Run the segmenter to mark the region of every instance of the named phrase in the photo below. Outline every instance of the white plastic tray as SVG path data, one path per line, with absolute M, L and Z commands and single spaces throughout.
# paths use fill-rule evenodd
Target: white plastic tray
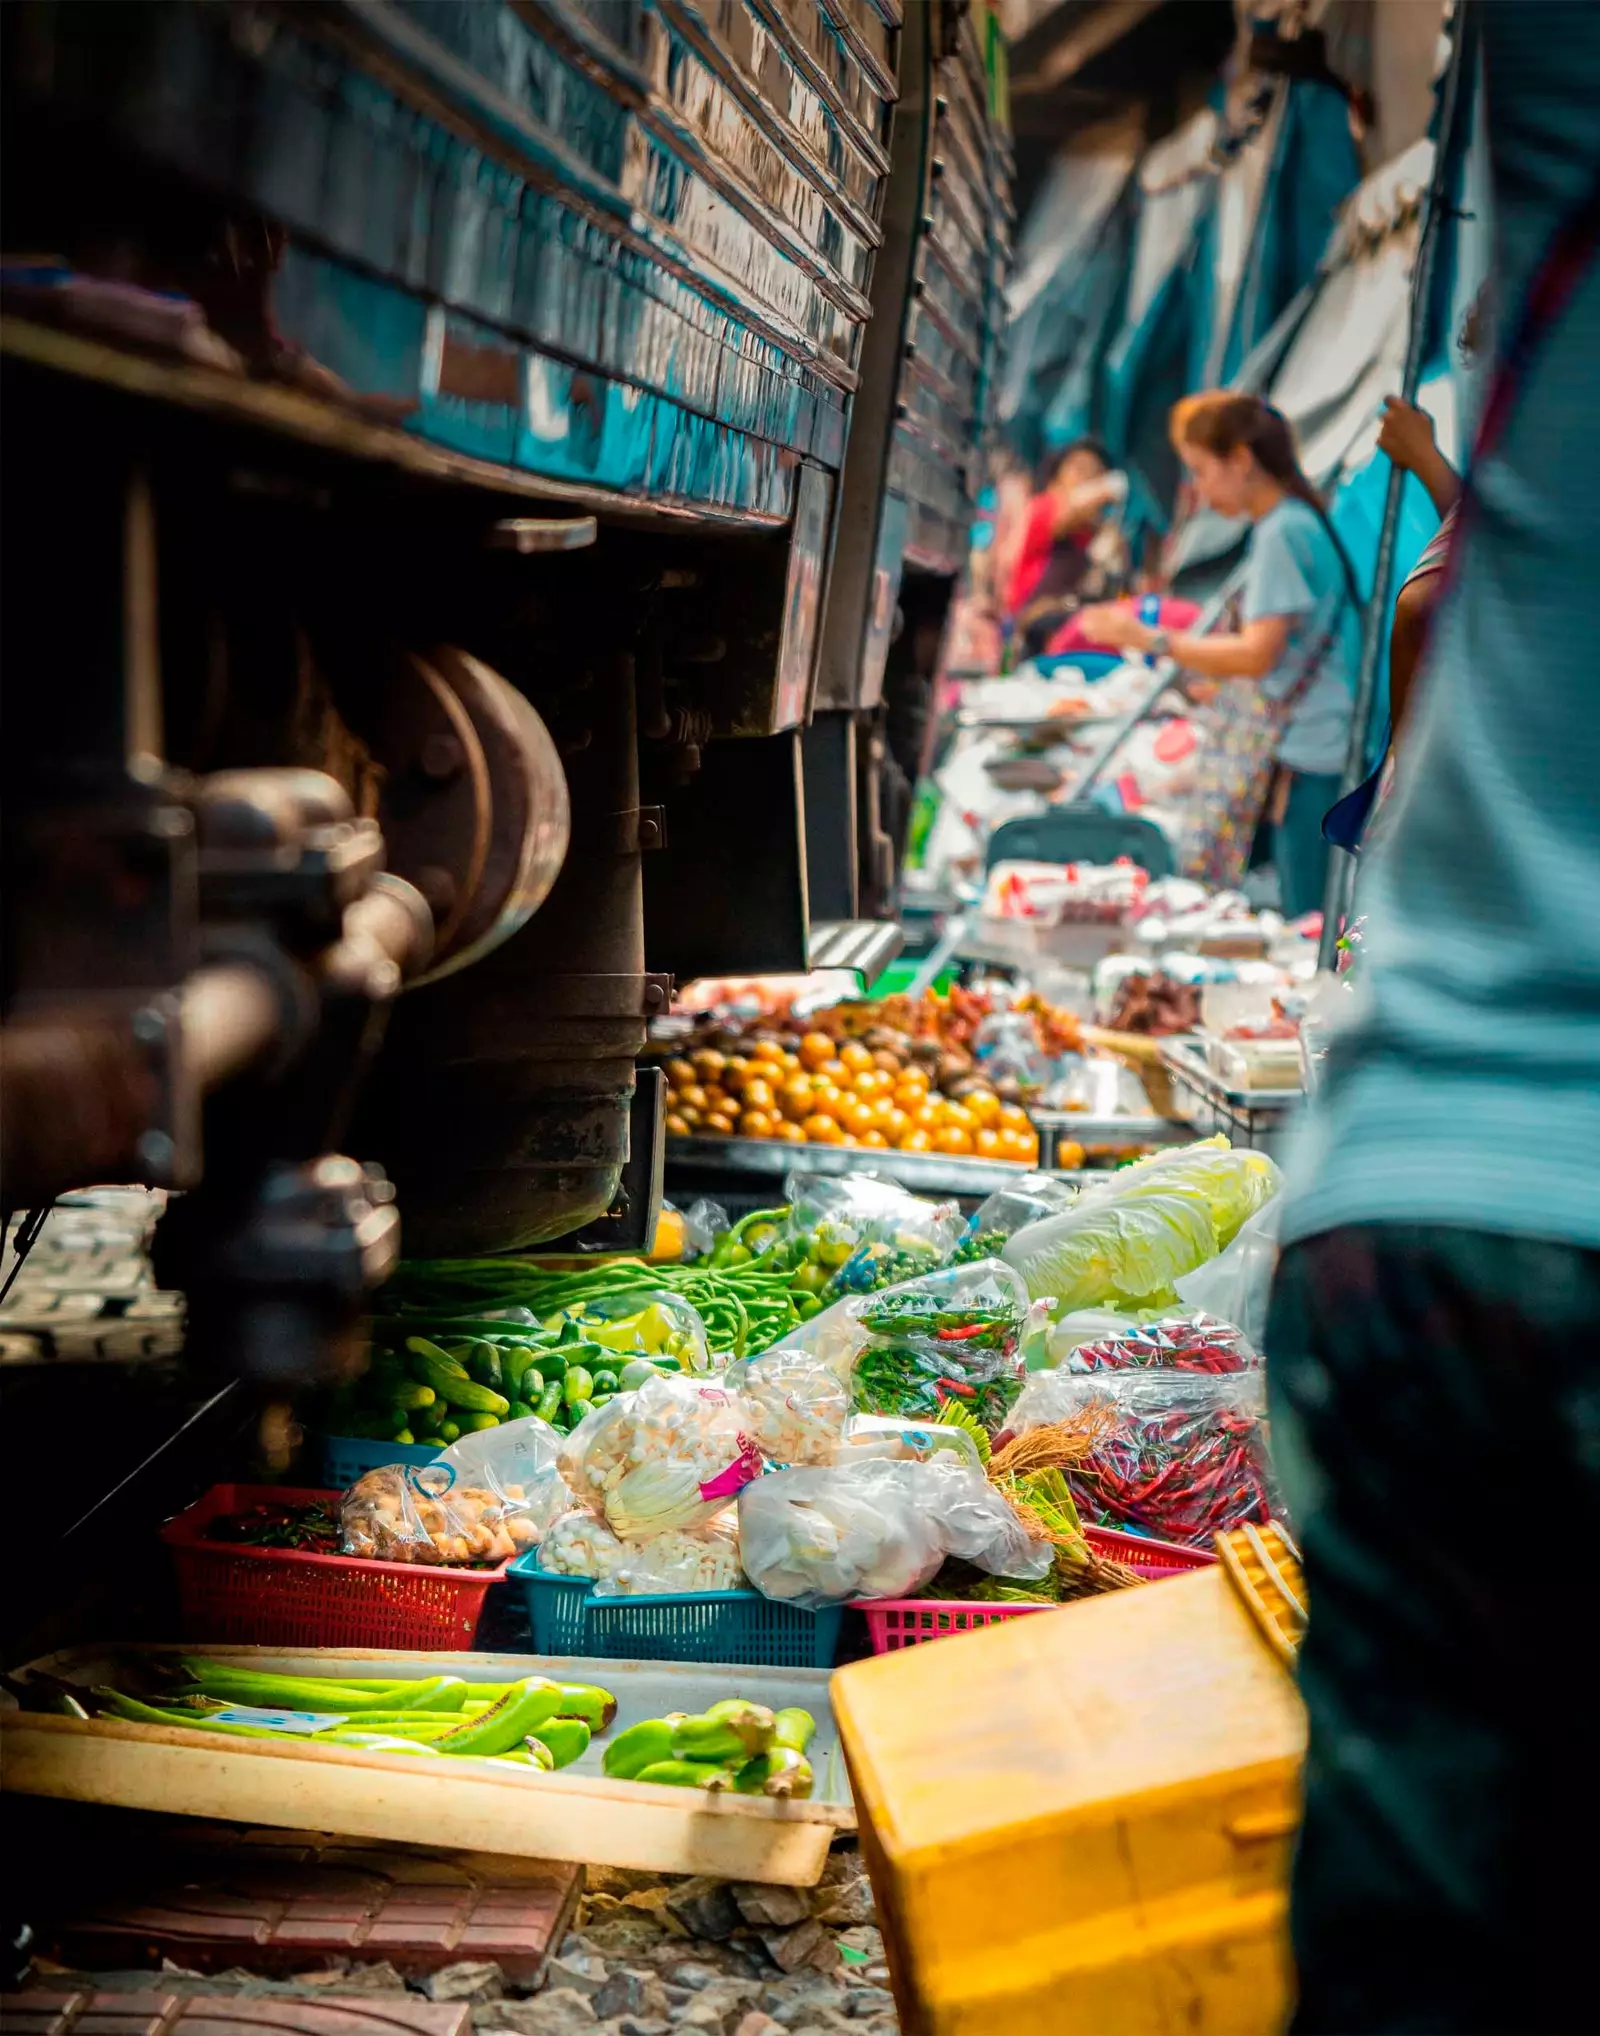
M 290 1673 L 358 1676 L 459 1674 L 470 1681 L 505 1681 L 532 1674 L 599 1684 L 617 1695 L 619 1709 L 612 1731 L 674 1709 L 694 1713 L 735 1694 L 778 1708 L 800 1705 L 812 1712 L 819 1728 L 811 1752 L 818 1793 L 808 1802 L 782 1802 L 613 1781 L 601 1773 L 602 1742 L 567 1770 L 545 1774 L 269 1740 L 228 1739 L 198 1731 L 32 1714 L 0 1699 L 0 1787 L 24 1793 L 383 1839 L 421 1841 L 495 1853 L 802 1885 L 818 1881 L 834 1834 L 856 1823 L 823 1671 L 484 1653 L 426 1655 L 401 1651 L 190 1647 L 136 1651 L 202 1653 L 217 1661 Z M 118 1644 L 103 1643 L 69 1649 L 28 1665 L 82 1685 L 114 1680 Z

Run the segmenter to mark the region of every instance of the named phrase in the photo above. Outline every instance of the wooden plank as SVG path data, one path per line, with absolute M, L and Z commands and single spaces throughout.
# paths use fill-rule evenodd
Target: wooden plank
M 175 1728 L 12 1712 L 0 1719 L 0 1775 L 11 1792 L 393 1840 L 413 1839 L 420 1831 L 447 1848 L 805 1886 L 819 1881 L 834 1830 L 854 1827 L 854 1812 L 847 1804 L 779 1802 L 699 1793 L 686 1805 L 683 1792 L 589 1775 L 465 1771 L 465 1762 L 437 1763 L 350 1749 L 235 1740 L 223 1748 L 212 1735 Z

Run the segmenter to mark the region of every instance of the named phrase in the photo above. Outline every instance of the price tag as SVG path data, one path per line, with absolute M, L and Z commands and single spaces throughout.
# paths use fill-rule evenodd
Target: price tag
M 217 1722 L 261 1727 L 296 1734 L 312 1735 L 349 1723 L 349 1714 L 329 1714 L 306 1711 L 284 1710 L 242 1706 L 233 1706 L 209 1715 Z

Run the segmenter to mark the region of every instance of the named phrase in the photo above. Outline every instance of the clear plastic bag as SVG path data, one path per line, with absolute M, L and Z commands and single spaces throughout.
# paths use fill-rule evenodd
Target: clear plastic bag
M 1220 1250 L 1228 1245 L 1250 1217 L 1275 1197 L 1282 1183 L 1282 1173 L 1268 1155 L 1251 1149 L 1233 1149 L 1221 1134 L 1196 1144 L 1157 1153 L 1117 1171 L 1086 1188 L 1079 1206 L 1085 1210 L 1109 1202 L 1155 1194 L 1193 1195 L 1204 1202 Z
M 1121 1327 L 1112 1334 L 1080 1342 L 1061 1359 L 1067 1372 L 1082 1373 L 1157 1369 L 1216 1375 L 1254 1369 L 1261 1365 L 1260 1353 L 1235 1324 L 1200 1312 Z
M 346 1554 L 373 1559 L 443 1566 L 494 1566 L 535 1545 L 573 1501 L 556 1464 L 561 1439 L 547 1423 L 530 1417 L 462 1438 L 427 1465 L 387 1465 L 367 1473 L 345 1492 L 340 1511 L 342 1548 Z
M 1069 1212 L 1020 1230 L 1005 1247 L 1004 1260 L 1020 1272 L 1031 1295 L 1050 1298 L 1057 1315 L 1089 1307 L 1150 1308 L 1177 1305 L 1176 1280 L 1218 1253 L 1219 1246 L 1208 1203 L 1199 1192 L 1161 1192 L 1153 1182 L 1143 1191 L 1118 1198 L 1084 1196 Z
M 869 1296 L 855 1318 L 863 1339 L 854 1359 L 851 1385 L 855 1412 L 931 1418 L 952 1401 L 964 1407 L 990 1432 L 1001 1424 L 1019 1387 L 1023 1369 L 1020 1349 L 1029 1319 L 1029 1303 L 1020 1276 L 997 1258 L 947 1268 Z
M 538 1548 L 538 1566 L 549 1573 L 600 1579 L 627 1559 L 628 1550 L 599 1515 L 582 1508 L 573 1508 L 554 1521 Z
M 989 1195 L 976 1209 L 953 1256 L 959 1262 L 998 1255 L 1006 1241 L 1024 1226 L 1064 1212 L 1077 1200 L 1078 1188 L 1054 1176 L 1031 1173 Z
M 1258 1346 L 1264 1338 L 1271 1287 L 1277 1262 L 1282 1209 L 1282 1197 L 1275 1196 L 1247 1220 L 1221 1254 L 1175 1282 L 1184 1306 L 1199 1309 L 1236 1324 Z
M 976 1441 L 968 1430 L 941 1422 L 919 1422 L 901 1417 L 854 1413 L 848 1420 L 838 1462 L 853 1462 L 879 1459 L 898 1461 L 928 1461 L 943 1453 L 974 1470 L 983 1471 L 983 1463 Z
M 808 1333 L 824 1318 L 818 1317 L 760 1356 L 730 1365 L 726 1382 L 740 1396 L 745 1428 L 760 1453 L 772 1463 L 786 1466 L 827 1464 L 834 1461 L 843 1440 L 852 1405 L 846 1373 L 817 1352 Z
M 1050 1326 L 1047 1342 L 1047 1363 L 1052 1367 L 1065 1362 L 1078 1344 L 1118 1335 L 1140 1325 L 1142 1316 L 1111 1308 L 1098 1307 L 1072 1310 Z
M 596 1597 L 682 1594 L 735 1590 L 748 1587 L 741 1562 L 736 1509 L 728 1507 L 699 1531 L 669 1530 L 642 1544 L 624 1547 L 621 1559 L 609 1565 L 597 1578 Z
M 896 1183 L 862 1171 L 838 1178 L 792 1173 L 785 1180 L 785 1196 L 791 1208 L 786 1231 L 791 1244 L 803 1242 L 813 1260 L 833 1272 L 826 1298 L 868 1291 L 938 1266 L 955 1247 L 964 1226 L 958 1205 L 952 1201 L 934 1203 L 914 1195 Z
M 941 1455 L 929 1461 L 874 1461 L 772 1473 L 743 1490 L 739 1504 L 740 1541 L 747 1575 L 769 1597 L 813 1609 L 857 1597 L 904 1597 L 931 1579 L 948 1555 L 956 1555 L 993 1574 L 1032 1580 L 1046 1575 L 1053 1561 L 1053 1544 L 1033 1538 L 1004 1498 L 982 1474 Z
M 1031 1013 L 1015 1010 L 993 1011 L 981 1020 L 974 1035 L 972 1050 L 977 1070 L 990 1085 L 1009 1078 L 1015 1081 L 1024 1092 L 1039 1092 L 1057 1073 L 1056 1062 L 1041 1047 Z
M 711 1251 L 718 1237 L 731 1227 L 729 1212 L 719 1203 L 704 1196 L 695 1200 L 683 1214 L 686 1255 L 693 1258 L 703 1257 Z
M 1093 1408 L 1103 1412 L 1104 1426 L 1088 1456 L 1066 1468 L 1066 1479 L 1085 1522 L 1137 1532 L 1186 1545 L 1207 1546 L 1216 1533 L 1270 1518 L 1274 1490 L 1267 1448 L 1264 1372 L 1254 1369 L 1220 1376 L 1157 1369 L 1079 1375 L 1058 1370 L 1031 1378 L 1011 1417 L 1011 1433 L 1072 1420 Z
M 561 1472 L 580 1502 L 602 1512 L 611 1528 L 625 1541 L 645 1540 L 666 1531 L 703 1526 L 732 1499 L 743 1484 L 760 1473 L 760 1458 L 743 1427 L 744 1411 L 737 1397 L 722 1387 L 679 1377 L 659 1376 L 585 1416 L 561 1446 Z
M 666 1359 L 685 1372 L 702 1374 L 714 1369 L 705 1322 L 695 1308 L 682 1298 L 651 1284 L 649 1272 L 642 1272 L 638 1288 L 578 1302 L 548 1319 L 547 1328 L 569 1322 L 576 1326 L 582 1341 L 598 1346 L 591 1368 L 603 1361 L 622 1365 L 634 1358 Z

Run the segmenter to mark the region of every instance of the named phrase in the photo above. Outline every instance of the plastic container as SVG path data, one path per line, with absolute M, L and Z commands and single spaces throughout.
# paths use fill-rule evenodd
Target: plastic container
M 440 1453 L 437 1449 L 415 1444 L 407 1445 L 355 1437 L 328 1435 L 320 1438 L 320 1457 L 322 1484 L 331 1489 L 343 1491 L 370 1471 L 390 1464 L 425 1465 L 434 1461 Z
M 874 1654 L 883 1654 L 956 1633 L 972 1631 L 1016 1617 L 1058 1608 L 1045 1604 L 989 1603 L 924 1599 L 888 1599 L 856 1602 L 856 1608 L 865 1614 Z M 1122 1562 L 1153 1580 L 1212 1565 L 1218 1560 L 1213 1554 L 1113 1530 L 1091 1527 L 1084 1529 L 1086 1539 L 1102 1556 Z
M 1057 1609 L 1049 1604 L 989 1603 L 919 1599 L 858 1600 L 855 1607 L 865 1615 L 874 1654 L 880 1655 L 958 1633 L 973 1631 L 1017 1617 Z
M 463 1651 L 471 1648 L 488 1591 L 506 1570 L 457 1570 L 289 1550 L 261 1549 L 207 1540 L 211 1520 L 265 1502 L 298 1503 L 339 1499 L 336 1491 L 224 1484 L 213 1487 L 200 1501 L 161 1528 L 177 1573 L 184 1640 L 307 1647 L 361 1647 Z
M 536 1654 L 583 1654 L 598 1658 L 712 1662 L 756 1666 L 831 1668 L 843 1619 L 843 1606 L 811 1612 L 770 1599 L 755 1590 L 616 1597 L 595 1597 L 587 1579 L 552 1575 L 541 1570 L 533 1553 L 514 1560 L 507 1573 L 524 1591 Z
M 1215 1565 L 1218 1557 L 1209 1550 L 1194 1548 L 1124 1531 L 1088 1525 L 1084 1530 L 1086 1539 L 1102 1556 L 1122 1562 L 1150 1578 L 1168 1577 Z

